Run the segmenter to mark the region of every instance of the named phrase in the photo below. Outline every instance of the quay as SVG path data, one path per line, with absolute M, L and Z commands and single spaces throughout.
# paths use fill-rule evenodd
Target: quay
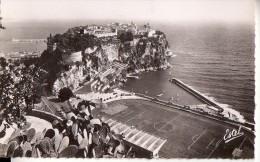
M 48 40 L 44 39 L 16 39 L 14 38 L 10 41 L 13 42 L 45 42 Z

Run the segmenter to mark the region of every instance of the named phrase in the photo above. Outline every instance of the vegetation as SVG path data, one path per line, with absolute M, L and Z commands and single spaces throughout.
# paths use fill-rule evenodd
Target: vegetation
M 42 82 L 42 78 L 44 75 L 44 71 L 35 65 L 31 65 L 27 68 L 23 63 L 19 68 L 13 64 L 6 62 L 5 65 L 8 64 L 5 68 L 0 75 L 0 113 L 2 116 L 9 124 L 16 123 L 18 127 L 22 127 L 26 121 L 24 117 L 25 113 L 31 110 L 40 98 L 42 94 L 42 90 L 41 86 Z
M 133 36 L 132 32 L 128 31 L 128 32 L 123 33 L 119 35 L 118 40 L 119 38 L 122 43 L 123 43 L 127 41 L 133 41 Z
M 61 101 L 62 102 L 69 100 L 73 95 L 74 97 L 73 93 L 70 88 L 64 87 L 66 88 L 62 88 L 59 92 L 58 97 Z
M 55 119 L 52 123 L 52 128 L 48 129 L 49 130 L 38 131 L 34 128 L 27 129 L 23 131 L 18 129 L 13 132 L 10 137 L 7 144 L 0 144 L 0 157 L 38 157 L 79 158 L 117 158 L 115 157 L 124 158 L 128 158 L 135 157 L 135 152 L 124 144 L 123 139 L 125 137 L 116 130 L 111 131 L 110 126 L 102 121 L 102 119 L 93 118 L 90 107 L 93 103 L 86 101 L 81 101 L 72 111 L 65 115 L 65 119 L 60 121 Z M 86 112 L 90 114 L 88 116 Z
M 100 46 L 100 42 L 94 35 L 84 34 L 76 34 L 78 33 L 72 34 L 65 33 L 63 34 L 57 34 L 53 37 L 51 37 L 49 38 L 51 42 L 56 43 L 57 43 L 57 49 L 61 51 L 72 52 L 79 51 L 83 51 L 87 48 L 92 48 L 95 46 Z

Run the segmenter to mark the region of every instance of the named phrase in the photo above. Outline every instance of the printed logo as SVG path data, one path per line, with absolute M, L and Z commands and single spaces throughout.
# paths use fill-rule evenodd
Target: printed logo
M 242 136 L 243 134 L 244 136 L 244 132 L 240 132 L 241 130 L 241 125 L 238 129 L 237 131 L 235 128 L 231 130 L 229 129 L 227 129 L 225 135 L 224 134 L 224 139 L 225 143 L 227 143 L 234 139 L 235 139 Z

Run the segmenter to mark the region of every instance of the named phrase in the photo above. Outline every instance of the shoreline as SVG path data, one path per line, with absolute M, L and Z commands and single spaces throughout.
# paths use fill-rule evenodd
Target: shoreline
M 238 123 L 251 125 L 250 129 L 255 125 L 245 120 L 243 115 L 239 112 L 233 109 L 221 106 L 224 105 L 215 101 L 214 101 L 206 95 L 199 92 L 190 86 L 177 79 L 172 79 L 168 80 L 175 84 L 191 94 L 193 96 L 197 98 L 205 103 L 210 106 L 215 107 L 215 109 L 213 108 L 206 108 L 216 111 L 215 114 L 221 115 L 221 117 L 225 118 L 231 121 L 237 122 Z M 102 103 L 108 103 L 114 101 L 125 99 L 138 99 L 155 100 L 160 101 L 159 96 L 155 97 L 147 96 L 146 95 L 146 94 L 139 93 L 135 93 L 124 90 L 120 90 L 117 88 L 112 90 L 114 91 L 112 92 L 117 93 L 115 95 L 111 95 L 111 93 L 108 93 L 108 95 L 97 92 L 92 92 L 85 94 L 76 94 L 80 97 L 84 99 L 100 99 L 100 98 L 104 99 Z M 139 70 L 134 73 L 131 73 L 127 74 L 127 78 L 136 79 L 140 79 L 140 75 L 146 72 L 153 71 L 158 71 L 154 69 L 156 68 L 148 68 L 148 70 L 144 70 L 144 69 Z M 214 116 L 214 112 L 213 115 L 206 111 L 202 108 L 191 108 L 189 107 L 193 105 L 188 106 L 184 105 L 178 105 L 173 102 L 171 100 L 169 101 L 165 101 L 161 100 L 163 102 L 167 104 L 177 105 L 177 106 L 192 109 L 197 112 L 202 113 L 206 113 L 212 116 Z M 165 69 L 160 69 L 163 70 L 173 67 L 168 62 L 168 60 L 164 66 Z M 75 91 L 80 89 L 85 86 L 83 85 L 84 86 L 77 87 Z M 122 95 L 124 93 L 127 95 Z M 140 94 L 136 96 L 135 94 Z M 143 95 L 146 96 L 146 97 L 143 97 Z M 162 95 L 164 94 L 159 94 Z
M 203 110 L 199 111 L 198 110 L 185 105 L 179 105 L 169 101 L 162 100 L 157 97 L 152 97 L 145 94 L 138 93 L 126 91 L 126 90 L 119 89 L 115 89 L 114 88 L 113 93 L 108 93 L 104 94 L 95 92 L 91 92 L 86 94 L 78 94 L 75 96 L 88 100 L 100 100 L 102 97 L 102 103 L 106 103 L 105 104 L 116 101 L 132 99 L 135 100 L 144 100 L 169 107 L 170 108 L 172 108 L 187 112 L 204 117 L 216 120 L 222 122 L 231 124 L 236 126 L 241 125 L 250 132 L 254 132 L 255 131 L 251 128 L 255 125 L 252 123 L 250 123 L 246 121 L 244 122 L 232 120 L 231 118 L 227 117 L 220 113 L 212 114 L 209 113 Z M 210 101 L 216 104 L 221 108 L 224 110 L 227 110 L 224 108 L 220 106 L 219 103 L 216 103 L 208 98 L 207 97 L 207 96 L 200 94 L 206 98 L 206 100 Z M 201 93 L 196 90 L 194 90 L 198 93 Z M 247 126 L 244 125 L 248 124 L 247 125 Z

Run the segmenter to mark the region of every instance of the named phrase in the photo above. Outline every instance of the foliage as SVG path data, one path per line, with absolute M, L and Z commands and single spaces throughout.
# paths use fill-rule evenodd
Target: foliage
M 41 88 L 43 72 L 40 68 L 33 65 L 26 67 L 23 66 L 19 67 L 10 64 L 7 69 L 3 70 L 3 72 L 0 76 L 0 112 L 5 120 L 10 124 L 15 123 L 20 127 L 26 121 L 24 117 L 25 113 L 33 108 L 35 102 L 41 97 L 42 93 Z
M 119 39 L 122 41 L 120 42 L 133 41 L 133 35 L 131 31 L 130 31 L 123 33 L 119 35 Z
M 50 41 L 54 43 L 57 43 L 57 48 L 61 51 L 72 52 L 79 51 L 83 51 L 87 48 L 89 47 L 93 48 L 95 46 L 99 46 L 100 44 L 99 40 L 93 35 L 85 34 L 71 34 L 66 33 L 62 34 L 56 34 L 53 38 L 52 36 Z
M 162 32 L 157 30 L 155 33 L 155 34 L 160 35 L 161 35 L 165 38 L 166 38 L 165 34 Z
M 42 157 L 75 158 L 108 158 L 117 157 L 118 149 L 124 145 L 125 150 L 121 150 L 122 157 L 128 158 L 135 157 L 131 154 L 135 153 L 131 149 L 127 150 L 122 139 L 125 137 L 121 134 L 117 134 L 120 132 L 115 129 L 111 130 L 110 126 L 101 119 L 95 118 L 91 115 L 91 113 L 90 105 L 95 106 L 95 104 L 84 100 L 77 105 L 72 111 L 65 115 L 65 120 L 54 120 L 52 123 L 52 128 L 48 129 L 49 130 L 38 131 L 34 128 L 32 128 L 22 131 L 18 129 L 13 132 L 10 137 L 7 144 L 0 144 L 0 155 L 4 157 Z M 87 115 L 87 110 L 90 114 L 90 115 Z
M 0 65 L 3 69 L 4 68 L 8 65 L 7 61 L 4 57 L 0 57 Z
M 65 87 L 65 88 L 60 89 L 58 96 L 62 103 L 63 102 L 69 100 L 71 96 L 72 98 L 73 94 L 73 93 L 70 88 Z

